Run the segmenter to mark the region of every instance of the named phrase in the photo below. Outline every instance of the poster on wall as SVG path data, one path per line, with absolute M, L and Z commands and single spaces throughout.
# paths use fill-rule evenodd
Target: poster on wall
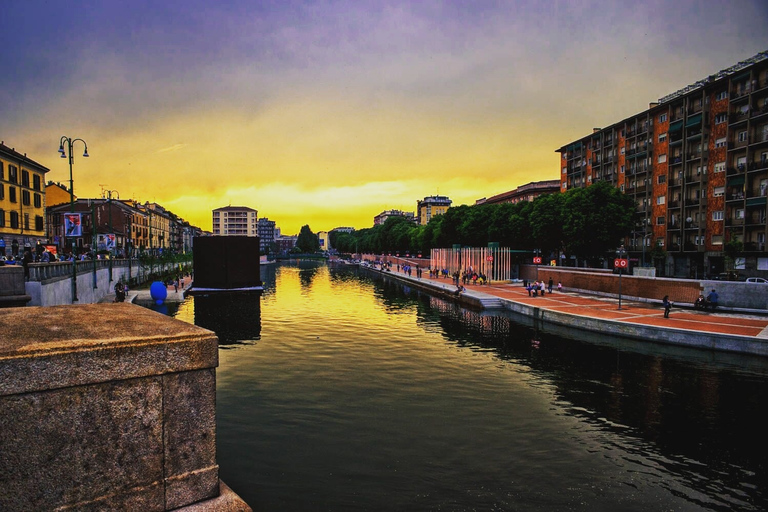
M 115 248 L 115 234 L 97 234 L 97 249 L 100 251 L 113 251 Z
M 77 213 L 65 213 L 64 217 L 65 237 L 81 237 L 82 233 L 81 214 Z

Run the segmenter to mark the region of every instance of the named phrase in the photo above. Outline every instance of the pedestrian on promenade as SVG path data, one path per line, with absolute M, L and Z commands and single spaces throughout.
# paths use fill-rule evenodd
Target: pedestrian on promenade
M 558 292 L 562 292 L 562 283 L 560 282 L 559 281 L 557 286 Z
M 548 291 L 551 295 L 553 288 L 553 279 L 554 278 L 550 277 L 548 283 Z
M 665 295 L 663 299 L 664 313 L 664 317 L 669 319 L 669 315 L 672 304 L 670 300 L 668 295 Z
M 719 297 L 715 289 L 712 289 L 710 293 L 709 293 L 707 297 L 707 301 L 709 308 L 713 311 L 717 308 L 718 304 Z

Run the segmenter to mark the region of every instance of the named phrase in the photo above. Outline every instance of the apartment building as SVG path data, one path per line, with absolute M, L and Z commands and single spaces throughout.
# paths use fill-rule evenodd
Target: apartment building
M 417 213 L 418 223 L 421 225 L 426 225 L 435 216 L 444 214 L 451 207 L 452 201 L 446 196 L 435 195 L 426 197 L 422 200 L 417 201 Z
M 654 265 L 661 274 L 688 277 L 715 276 L 725 270 L 726 247 L 742 247 L 734 261 L 737 270 L 746 276 L 768 274 L 766 199 L 768 195 L 768 54 L 767 50 L 651 103 L 647 110 L 604 128 L 594 128 L 592 133 L 556 149 L 560 154 L 560 191 L 584 187 L 601 180 L 609 181 L 634 199 L 637 205 L 635 228 L 624 244 L 637 264 Z
M 276 225 L 275 221 L 271 221 L 267 218 L 259 218 L 257 225 L 257 233 L 260 239 L 260 251 L 264 254 L 268 254 L 275 241 L 276 229 Z
M 516 203 L 524 201 L 530 202 L 542 195 L 560 192 L 561 180 L 551 180 L 532 182 L 522 185 L 510 191 L 495 195 L 488 198 L 483 198 L 476 200 L 476 205 L 487 204 Z
M 374 225 L 382 225 L 391 217 L 403 217 L 412 222 L 416 223 L 416 218 L 413 212 L 406 212 L 401 210 L 391 209 L 383 211 L 379 214 L 374 217 Z
M 258 236 L 258 221 L 257 217 L 258 211 L 249 207 L 235 206 L 227 206 L 212 210 L 212 231 L 215 236 L 230 236 L 234 235 L 245 236 Z
M 45 174 L 50 170 L 0 141 L 0 256 L 10 255 L 19 256 L 23 254 L 24 247 L 35 247 L 38 242 L 45 242 Z

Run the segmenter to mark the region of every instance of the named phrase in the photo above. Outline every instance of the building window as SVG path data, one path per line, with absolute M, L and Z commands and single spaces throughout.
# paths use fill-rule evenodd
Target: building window
M 722 114 L 717 114 L 715 117 L 715 123 L 717 124 L 721 124 L 726 122 L 728 118 L 728 117 L 727 113 L 720 113 Z
M 19 227 L 19 216 L 18 212 L 14 211 L 10 211 L 10 227 L 13 229 L 18 229 Z
M 727 140 L 724 136 L 723 138 L 720 138 L 716 139 L 715 143 L 715 147 L 718 148 L 725 147 L 727 144 Z
M 34 206 L 37 208 L 41 208 L 42 206 L 42 197 L 41 195 L 36 193 L 35 195 L 34 193 Z
M 665 154 L 660 154 L 658 158 L 658 163 L 665 163 L 667 160 L 667 155 Z
M 27 190 L 22 190 L 22 204 L 25 206 L 29 206 L 31 203 L 31 199 L 30 192 Z
M 737 209 L 735 212 L 735 218 L 738 219 L 744 219 L 744 209 Z
M 41 189 L 41 185 L 42 181 L 40 175 L 36 174 L 33 174 L 33 188 L 36 190 L 40 191 Z
M 9 165 L 8 168 L 8 181 L 12 183 L 17 183 L 18 181 L 17 173 L 17 169 L 14 165 Z
M 9 187 L 9 201 L 13 203 L 17 202 L 16 193 L 16 187 Z
M 726 163 L 724 162 L 719 162 L 714 164 L 714 171 L 715 173 L 724 172 L 726 169 Z
M 22 186 L 29 187 L 29 172 L 25 170 L 22 170 Z
M 728 93 L 727 90 L 722 90 L 716 94 L 716 100 L 722 100 L 727 98 L 728 97 Z
M 659 196 L 658 195 L 656 199 L 656 203 L 657 205 L 661 205 L 665 204 L 665 196 L 663 195 Z
M 567 174 L 567 167 L 563 167 L 562 170 L 562 174 Z
M 667 121 L 667 113 L 662 113 L 659 117 L 659 122 L 662 123 Z
M 660 225 L 665 225 L 665 217 L 661 216 L 658 216 L 656 220 L 656 224 L 662 226 Z
M 712 214 L 712 220 L 715 221 L 722 221 L 724 218 L 724 213 L 721 209 L 720 211 L 713 211 Z
M 660 134 L 659 133 L 658 142 L 661 143 L 662 143 L 666 141 L 667 137 L 667 133 L 665 132 Z
M 623 146 L 620 150 L 620 154 L 623 155 L 625 154 L 625 149 Z
M 623 174 L 625 173 L 625 167 L 626 166 L 622 165 L 620 167 L 620 173 Z
M 716 187 L 714 188 L 713 197 L 720 197 L 724 195 L 724 193 L 725 187 Z
M 711 241 L 712 245 L 723 245 L 723 236 L 721 235 L 712 235 L 712 237 Z
M 35 218 L 35 230 L 38 231 L 42 232 L 44 230 L 43 221 L 43 217 L 38 215 Z
M 737 136 L 739 142 L 746 142 L 747 140 L 747 132 L 745 129 L 744 131 L 740 131 Z
M 25 230 L 29 230 L 30 228 L 30 217 L 28 213 L 25 213 L 24 216 L 24 228 Z
M 4 193 L 4 186 L 1 182 L 0 185 L 0 200 L 4 199 L 5 194 Z

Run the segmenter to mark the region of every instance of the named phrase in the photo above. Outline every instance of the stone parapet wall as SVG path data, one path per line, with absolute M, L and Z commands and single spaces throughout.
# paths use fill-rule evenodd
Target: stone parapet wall
M 213 503 L 221 498 L 216 458 L 215 397 L 218 356 L 217 337 L 211 332 L 134 305 L 121 303 L 74 306 L 32 307 L 0 310 L 0 470 L 0 510 L 125 510 L 164 511 L 197 504 Z M 202 510 L 250 510 L 240 499 L 228 500 L 228 507 L 212 506 Z

